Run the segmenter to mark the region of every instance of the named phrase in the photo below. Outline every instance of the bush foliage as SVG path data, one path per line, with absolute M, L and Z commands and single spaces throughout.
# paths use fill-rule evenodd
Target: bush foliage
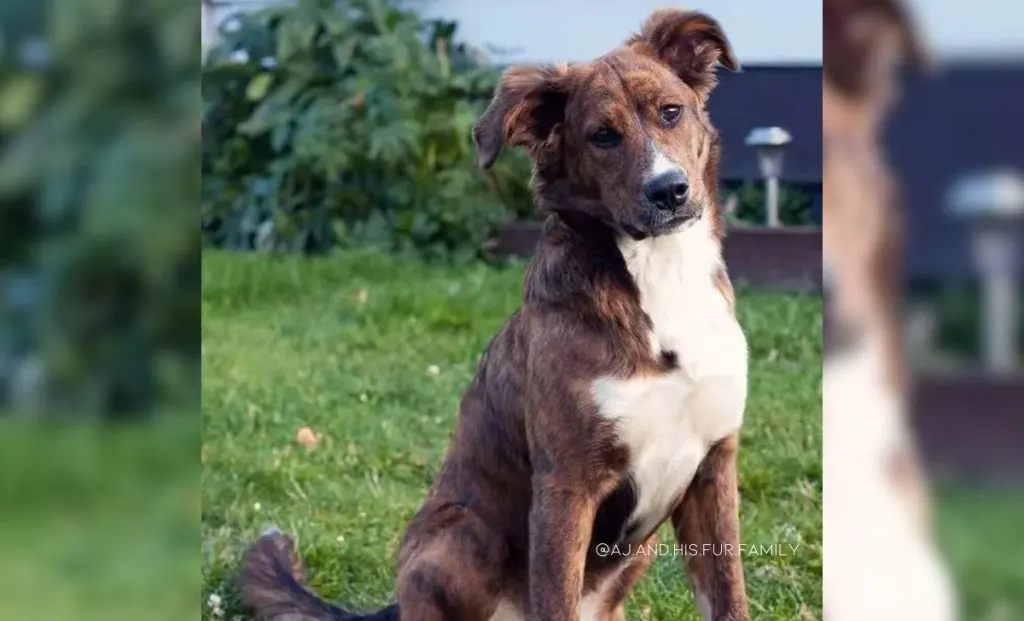
M 729 215 L 732 223 L 747 225 L 763 225 L 766 221 L 765 193 L 764 182 L 748 182 L 741 183 L 736 189 L 726 189 L 725 193 L 734 193 L 737 206 L 735 212 Z M 813 217 L 811 198 L 795 185 L 786 183 L 780 183 L 779 192 L 779 220 L 782 225 L 795 226 L 806 226 L 816 224 Z
M 0 7 L 0 242 L 0 409 L 74 413 L 126 413 L 142 410 L 171 393 L 194 396 L 199 366 L 199 332 L 200 240 L 194 225 L 200 190 L 196 169 L 200 144 L 196 31 L 200 28 L 198 5 L 183 5 L 176 0 L 76 0 L 48 13 L 45 3 L 17 0 Z
M 204 63 L 203 226 L 207 243 L 226 248 L 322 251 L 335 246 L 370 245 L 395 250 L 415 249 L 431 257 L 477 254 L 498 223 L 531 211 L 528 162 L 519 154 L 503 158 L 486 174 L 477 168 L 470 130 L 494 90 L 499 71 L 485 64 L 475 51 L 456 41 L 454 22 L 423 20 L 416 12 L 379 0 L 306 0 L 233 17 L 222 28 L 222 39 Z

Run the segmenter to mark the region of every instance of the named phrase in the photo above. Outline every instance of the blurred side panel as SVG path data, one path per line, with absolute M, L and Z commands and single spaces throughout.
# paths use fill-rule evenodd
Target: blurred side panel
M 832 343 L 825 364 L 825 618 L 1024 619 L 1024 549 L 1008 533 L 1024 516 L 1024 375 L 1021 368 L 1021 284 L 1024 237 L 1024 108 L 1008 104 L 1024 96 L 1024 46 L 1011 33 L 1024 31 L 1024 5 L 995 0 L 961 4 L 886 0 L 824 0 L 823 140 L 825 145 L 824 252 L 830 283 L 826 340 Z M 863 602 L 884 602 L 888 609 L 875 609 Z
M 0 619 L 176 619 L 194 616 L 199 603 L 199 494 L 200 242 L 198 224 L 200 127 L 199 57 L 201 7 L 193 0 L 8 0 L 0 4 L 0 544 L 6 552 L 0 565 Z

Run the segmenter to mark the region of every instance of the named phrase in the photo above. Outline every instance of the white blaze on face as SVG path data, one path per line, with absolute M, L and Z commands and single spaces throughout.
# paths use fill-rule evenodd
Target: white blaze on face
M 654 154 L 648 176 L 649 179 L 657 178 L 663 174 L 680 168 L 677 164 L 670 159 L 661 151 L 655 147 Z

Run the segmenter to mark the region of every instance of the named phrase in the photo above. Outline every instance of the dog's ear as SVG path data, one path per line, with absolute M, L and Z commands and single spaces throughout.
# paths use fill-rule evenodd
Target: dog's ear
M 904 56 L 910 68 L 916 71 L 927 72 L 931 69 L 932 61 L 924 43 L 919 36 L 915 16 L 911 6 L 904 0 L 823 0 L 823 20 L 826 32 L 824 38 L 826 43 L 832 38 L 857 38 L 856 30 L 865 31 L 888 23 L 896 28 L 902 40 Z
M 875 62 L 884 49 L 879 46 L 880 37 L 888 30 L 894 30 L 899 39 L 900 54 L 899 63 L 918 73 L 928 73 L 931 69 L 931 59 L 917 31 L 915 21 L 909 7 L 899 0 L 824 0 L 823 5 L 823 61 L 824 75 L 834 86 L 853 95 L 862 95 L 870 77 L 870 71 L 879 65 Z
M 901 41 L 903 57 L 908 68 L 915 72 L 928 73 L 932 68 L 932 61 L 919 34 L 915 18 L 910 7 L 904 2 L 897 0 L 889 0 L 883 3 L 882 14 L 888 17 L 899 33 Z
M 644 47 L 659 60 L 668 66 L 685 82 L 695 89 L 702 98 L 707 96 L 716 84 L 715 69 L 719 65 L 731 71 L 740 71 L 740 65 L 722 28 L 716 20 L 702 13 L 670 9 L 664 9 L 653 12 L 644 23 L 639 34 L 627 41 L 627 45 Z
M 473 130 L 479 165 L 484 169 L 491 166 L 505 144 L 512 146 L 525 146 L 532 150 L 544 144 L 564 118 L 568 87 L 567 68 L 563 65 L 525 65 L 510 68 L 504 72 L 492 100 Z

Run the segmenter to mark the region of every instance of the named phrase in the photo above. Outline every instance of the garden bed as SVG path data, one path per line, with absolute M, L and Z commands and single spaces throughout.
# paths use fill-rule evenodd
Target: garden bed
M 1002 376 L 980 372 L 932 373 L 918 376 L 913 407 L 913 418 L 917 436 L 926 458 L 938 475 L 990 482 L 1024 482 L 1024 375 L 1018 374 Z

